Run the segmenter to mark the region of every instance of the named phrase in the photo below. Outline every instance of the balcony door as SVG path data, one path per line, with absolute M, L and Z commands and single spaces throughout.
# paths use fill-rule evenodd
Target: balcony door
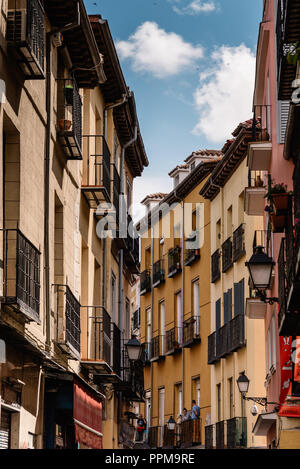
M 176 316 L 177 335 L 177 339 L 178 343 L 181 343 L 182 339 L 181 335 L 182 321 L 182 317 L 181 298 L 181 292 L 177 292 L 175 296 Z
M 200 326 L 199 307 L 199 280 L 198 280 L 194 282 L 193 283 L 193 307 L 195 323 L 194 324 L 194 333 L 197 337 L 200 333 Z
M 165 350 L 165 302 L 161 302 L 160 305 L 160 323 L 161 347 L 161 354 L 164 354 Z

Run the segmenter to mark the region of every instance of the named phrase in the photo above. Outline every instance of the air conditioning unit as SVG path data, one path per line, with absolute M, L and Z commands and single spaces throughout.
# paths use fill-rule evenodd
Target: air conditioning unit
M 57 47 L 55 48 L 62 46 L 63 42 L 63 37 L 61 33 L 59 32 L 56 33 L 52 35 L 54 36 L 52 38 L 54 47 Z
M 7 15 L 7 22 L 6 41 L 14 43 L 22 42 L 26 40 L 26 18 L 27 14 L 26 9 L 19 9 L 15 10 L 8 10 Z

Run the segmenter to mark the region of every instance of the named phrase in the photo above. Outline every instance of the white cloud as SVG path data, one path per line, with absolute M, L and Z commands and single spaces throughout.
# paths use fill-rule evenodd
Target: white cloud
M 138 72 L 149 72 L 158 78 L 164 78 L 168 76 L 179 74 L 183 70 L 189 67 L 194 63 L 203 57 L 203 49 L 201 45 L 194 45 L 184 41 L 181 36 L 173 32 L 169 33 L 162 29 L 154 22 L 147 21 L 137 28 L 134 34 L 130 36 L 127 41 L 118 41 L 116 46 L 121 59 L 130 59 L 132 62 L 132 68 Z
M 172 185 L 173 181 L 166 173 L 166 177 L 157 177 L 144 175 L 140 178 L 136 178 L 134 182 L 133 218 L 135 222 L 139 221 L 145 214 L 145 208 L 140 202 L 148 195 L 152 193 L 160 192 L 167 193 L 172 190 Z
M 243 44 L 237 47 L 231 47 L 223 46 L 213 52 L 211 58 L 214 65 L 208 70 L 200 75 L 200 84 L 194 95 L 195 103 L 200 115 L 199 121 L 193 130 L 194 134 L 199 135 L 204 134 L 206 138 L 212 142 L 221 143 L 230 137 L 231 133 L 239 122 L 249 119 L 251 117 L 255 70 L 255 56 L 250 49 Z
M 213 11 L 217 10 L 217 6 L 213 0 L 203 1 L 205 0 L 194 0 L 190 2 L 185 6 L 181 7 L 175 5 L 173 6 L 173 10 L 177 13 L 181 15 L 195 15 L 203 13 L 209 13 Z M 178 5 L 180 2 L 177 0 L 171 0 L 169 1 L 174 2 Z

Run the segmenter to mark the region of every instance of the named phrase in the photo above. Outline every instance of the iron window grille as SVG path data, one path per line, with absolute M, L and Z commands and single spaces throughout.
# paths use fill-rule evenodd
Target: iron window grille
M 214 283 L 219 279 L 221 275 L 220 270 L 220 250 L 218 249 L 212 254 L 211 259 L 211 282 Z
M 164 260 L 162 259 L 160 259 L 153 264 L 153 286 L 154 288 L 160 284 L 164 282 L 165 278 L 164 265 Z
M 180 247 L 176 247 L 171 249 L 170 249 L 168 253 L 168 277 L 172 277 L 178 273 L 181 272 L 181 249 Z
M 224 273 L 233 265 L 232 250 L 232 241 L 230 236 L 222 245 L 222 272 Z
M 241 258 L 245 253 L 245 233 L 244 224 L 242 224 L 234 231 L 233 236 L 233 243 L 232 250 L 233 262 L 235 262 Z
M 40 319 L 39 315 L 40 311 L 40 253 L 35 247 L 23 234 L 19 229 L 6 229 L 2 230 L 3 238 L 3 293 L 2 302 L 11 305 L 23 314 L 26 321 L 35 321 L 40 324 Z

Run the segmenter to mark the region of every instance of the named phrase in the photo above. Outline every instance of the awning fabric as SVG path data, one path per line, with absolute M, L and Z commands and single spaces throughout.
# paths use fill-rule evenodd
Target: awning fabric
M 102 404 L 99 397 L 83 386 L 80 382 L 74 381 L 74 414 L 75 436 L 76 443 L 82 444 L 92 449 L 102 449 Z
M 257 419 L 252 431 L 256 436 L 266 436 L 269 430 L 274 423 L 276 423 L 277 417 L 277 416 L 276 412 L 272 412 L 270 413 L 263 413 L 258 415 Z

